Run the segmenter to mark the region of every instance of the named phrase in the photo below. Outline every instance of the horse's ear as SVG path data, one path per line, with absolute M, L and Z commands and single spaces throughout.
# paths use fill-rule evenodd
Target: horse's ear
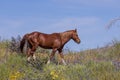
M 75 29 L 75 32 L 77 32 L 77 29 Z

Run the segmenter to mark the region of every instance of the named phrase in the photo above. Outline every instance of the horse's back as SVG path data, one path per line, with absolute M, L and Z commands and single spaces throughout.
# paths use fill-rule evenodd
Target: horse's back
M 30 38 L 28 39 L 35 38 L 44 38 L 48 40 L 60 39 L 60 35 L 61 34 L 57 33 L 48 34 L 35 31 L 34 32 L 28 33 L 24 35 L 24 38 Z
M 40 42 L 40 46 L 44 48 L 48 48 L 51 49 L 49 48 L 59 47 L 61 45 L 61 41 L 60 34 L 58 33 L 53 33 L 51 34 L 41 34 L 39 38 L 41 41 Z

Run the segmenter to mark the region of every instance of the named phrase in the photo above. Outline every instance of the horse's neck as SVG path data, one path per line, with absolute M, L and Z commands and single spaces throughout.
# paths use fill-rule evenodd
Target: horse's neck
M 71 39 L 72 33 L 68 32 L 62 32 L 64 33 L 60 33 L 62 42 L 62 45 L 64 45 Z

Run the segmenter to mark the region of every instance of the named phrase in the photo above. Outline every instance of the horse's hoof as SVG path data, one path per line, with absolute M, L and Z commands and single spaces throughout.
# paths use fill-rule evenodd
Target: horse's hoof
M 47 64 L 50 64 L 50 60 L 49 61 L 48 59 Z

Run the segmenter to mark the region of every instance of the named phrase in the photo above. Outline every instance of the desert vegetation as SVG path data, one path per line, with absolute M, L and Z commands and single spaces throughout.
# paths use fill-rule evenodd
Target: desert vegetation
M 53 63 L 52 63 L 48 65 L 46 63 L 49 57 L 51 51 L 38 48 L 36 52 L 37 60 L 31 60 L 31 62 L 29 64 L 26 60 L 26 58 L 25 54 L 21 53 L 19 50 L 19 44 L 21 37 L 15 38 L 13 36 L 11 40 L 0 40 L 0 80 L 119 80 L 120 78 L 120 42 L 115 40 L 111 42 L 113 43 L 112 44 L 101 48 L 91 49 L 78 52 L 66 51 L 69 53 L 64 54 L 65 56 L 65 60 L 67 63 L 67 65 L 66 66 L 62 65 L 61 60 L 58 54 L 57 53 L 55 57 Z

